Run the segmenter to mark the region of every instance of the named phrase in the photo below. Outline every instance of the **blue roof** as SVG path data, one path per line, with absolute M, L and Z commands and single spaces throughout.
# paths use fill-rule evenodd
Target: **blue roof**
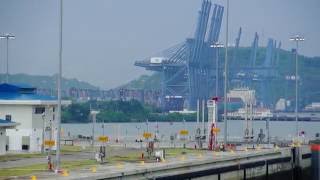
M 33 87 L 26 84 L 12 84 L 2 83 L 4 84 L 0 84 L 0 100 L 57 100 L 57 98 L 52 96 L 48 96 L 40 95 L 36 94 L 36 88 Z
M 7 84 L 10 85 L 15 86 L 20 88 L 27 89 L 34 89 L 36 88 L 28 84 L 22 83 L 9 83 L 11 84 Z M 3 83 L 6 84 L 8 83 Z
M 1 84 L 0 85 L 0 92 L 15 92 L 24 91 L 26 93 L 32 93 L 37 89 L 31 86 L 26 84 L 13 84 L 3 83 Z
M 57 100 L 57 98 L 55 97 L 50 96 L 46 96 L 35 94 L 26 94 L 14 93 L 0 92 L 0 100 Z
M 16 122 L 6 120 L 0 119 L 0 124 L 3 123 L 1 124 L 7 123 L 5 124 L 9 123 L 16 124 Z

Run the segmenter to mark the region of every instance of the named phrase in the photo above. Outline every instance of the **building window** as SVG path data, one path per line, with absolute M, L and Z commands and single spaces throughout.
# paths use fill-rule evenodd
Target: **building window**
M 5 118 L 6 121 L 11 121 L 11 115 L 6 115 Z
M 35 110 L 35 114 L 43 114 L 45 111 L 45 107 L 36 107 Z

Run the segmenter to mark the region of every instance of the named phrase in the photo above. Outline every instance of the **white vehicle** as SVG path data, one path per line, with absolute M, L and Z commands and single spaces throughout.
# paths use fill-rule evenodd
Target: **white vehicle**
M 164 57 L 151 57 L 150 59 L 150 63 L 153 64 L 160 64 L 164 61 L 168 59 Z

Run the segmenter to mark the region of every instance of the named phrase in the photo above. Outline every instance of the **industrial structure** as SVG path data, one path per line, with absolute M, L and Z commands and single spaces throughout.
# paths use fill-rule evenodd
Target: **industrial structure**
M 196 103 L 198 99 L 206 100 L 216 92 L 210 90 L 214 89 L 215 69 L 214 70 L 216 58 L 214 62 L 213 60 L 217 52 L 215 48 L 211 48 L 212 45 L 218 42 L 224 9 L 224 7 L 216 4 L 212 5 L 211 1 L 204 0 L 200 9 L 195 33 L 193 38 L 186 39 L 186 41 L 164 51 L 156 57 L 162 57 L 156 62 L 153 57 L 149 57 L 144 60 L 135 62 L 136 66 L 144 67 L 148 70 L 157 71 L 163 73 L 162 86 L 162 99 L 167 96 L 175 97 L 176 96 L 184 96 L 189 104 L 185 105 L 191 109 L 196 109 Z M 163 101 L 163 107 L 168 101 Z M 213 12 L 211 10 L 213 6 Z
M 169 108 L 166 104 L 172 101 L 176 101 L 174 97 L 184 97 L 184 107 L 191 109 L 196 110 L 197 100 L 206 100 L 215 95 L 215 90 L 218 91 L 218 96 L 222 95 L 223 83 L 222 84 L 223 73 L 222 68 L 223 63 L 217 63 L 219 61 L 219 48 L 215 48 L 214 44 L 218 43 L 221 25 L 224 11 L 224 7 L 220 5 L 214 4 L 207 0 L 203 0 L 196 27 L 194 37 L 186 39 L 186 41 L 167 49 L 156 55 L 135 62 L 135 65 L 153 71 L 162 73 L 162 86 L 161 99 L 162 107 Z M 278 75 L 276 68 L 279 58 L 278 50 L 282 45 L 271 38 L 269 38 L 264 62 L 257 62 L 257 53 L 259 41 L 258 33 L 255 34 L 251 49 L 251 53 L 249 63 L 239 65 L 238 60 L 238 50 L 241 38 L 242 28 L 240 28 L 237 37 L 235 41 L 235 45 L 232 49 L 232 57 L 230 61 L 228 82 L 231 88 L 236 87 L 250 87 L 255 89 L 259 95 L 261 104 L 270 106 L 274 103 L 268 95 L 269 94 L 266 90 L 268 86 Z M 219 88 L 215 89 L 215 79 L 219 80 L 217 84 Z M 165 97 L 172 97 L 170 100 Z

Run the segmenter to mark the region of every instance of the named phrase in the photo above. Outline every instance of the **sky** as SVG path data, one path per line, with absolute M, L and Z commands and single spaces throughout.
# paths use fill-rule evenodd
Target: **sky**
M 104 89 L 116 87 L 137 78 L 141 75 L 151 73 L 141 68 L 133 66 L 134 61 L 143 59 L 181 42 L 193 36 L 199 9 L 201 5 L 201 0 L 63 0 L 64 5 L 63 28 L 63 77 L 74 78 L 91 83 Z M 24 73 L 36 75 L 52 75 L 58 72 L 59 22 L 59 0 L 0 0 L 0 33 L 13 33 L 17 39 L 9 41 L 9 73 Z M 300 53 L 309 56 L 320 56 L 320 0 L 230 0 L 229 30 L 229 43 L 233 43 L 240 25 L 243 30 L 240 46 L 249 46 L 253 39 L 254 33 L 258 32 L 260 36 L 259 45 L 264 46 L 270 37 L 282 42 L 282 49 L 290 49 L 294 47 L 293 43 L 288 40 L 292 35 L 299 34 L 307 39 L 300 46 Z M 5 55 L 6 45 L 4 40 L 0 40 L 0 72 L 5 73 Z M 225 44 L 225 15 L 219 40 Z M 215 0 L 214 2 L 225 6 L 226 0 Z

